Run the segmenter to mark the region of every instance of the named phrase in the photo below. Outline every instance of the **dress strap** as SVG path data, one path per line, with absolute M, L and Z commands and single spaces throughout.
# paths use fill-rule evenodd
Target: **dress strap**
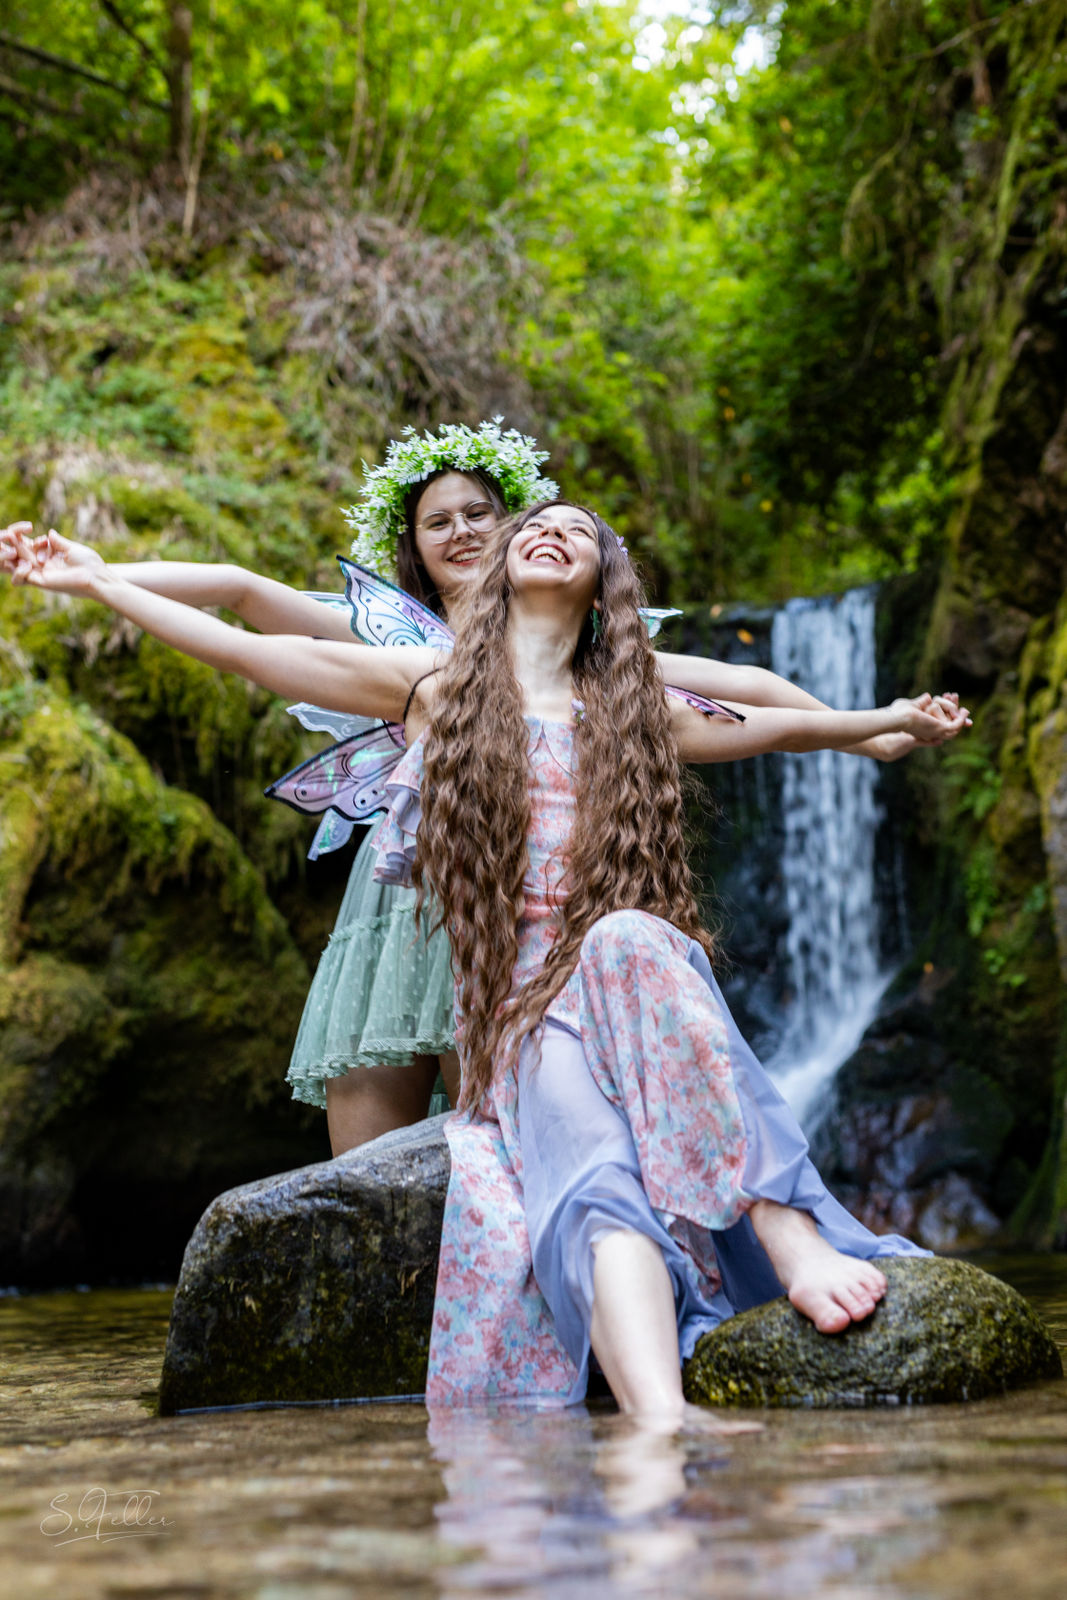
M 411 687 L 406 701 L 401 720 L 402 724 L 406 724 L 407 719 L 415 694 L 421 683 L 438 672 L 440 668 L 434 668 L 415 680 Z

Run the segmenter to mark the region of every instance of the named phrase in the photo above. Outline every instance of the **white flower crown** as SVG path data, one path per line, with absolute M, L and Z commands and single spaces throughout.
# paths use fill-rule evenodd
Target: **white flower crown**
M 512 515 L 541 500 L 554 498 L 560 492 L 556 483 L 540 476 L 539 465 L 548 459 L 548 452 L 536 449 L 536 441 L 513 429 L 502 433 L 499 416 L 473 430 L 462 424 L 445 424 L 435 433 L 418 434 L 412 425 L 404 429 L 402 437 L 389 443 L 384 464 L 371 469 L 364 461 L 364 478 L 359 503 L 343 510 L 344 517 L 357 534 L 350 549 L 353 560 L 382 576 L 396 581 L 396 545 L 405 525 L 405 503 L 409 489 L 438 470 L 468 472 L 481 468 L 498 484 L 505 507 Z

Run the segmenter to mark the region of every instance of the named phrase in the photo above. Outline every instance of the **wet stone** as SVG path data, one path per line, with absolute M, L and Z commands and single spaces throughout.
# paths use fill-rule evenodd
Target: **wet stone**
M 186 1250 L 173 1308 L 160 1389 L 161 1412 L 264 1401 L 305 1401 L 412 1394 L 424 1391 L 442 1217 L 450 1165 L 441 1117 L 384 1136 L 341 1157 L 227 1191 L 213 1202 L 201 1219 Z
M 877 1262 L 889 1281 L 888 1293 L 871 1318 L 837 1335 L 822 1335 L 782 1297 L 730 1319 L 701 1339 L 683 1374 L 687 1399 L 700 1404 L 826 1408 L 955 1402 L 991 1396 L 1032 1381 L 1063 1376 L 1059 1353 L 1043 1323 L 1020 1294 L 971 1263 L 944 1259 L 894 1258 Z

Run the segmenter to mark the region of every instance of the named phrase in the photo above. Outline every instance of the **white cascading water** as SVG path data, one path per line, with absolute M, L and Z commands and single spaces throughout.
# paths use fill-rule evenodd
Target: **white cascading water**
M 788 924 L 787 945 L 789 991 L 783 1036 L 767 1067 L 800 1121 L 811 1126 L 839 1066 L 857 1048 L 891 976 L 882 963 L 875 877 L 875 843 L 880 811 L 876 796 L 878 768 L 874 761 L 830 751 L 782 757 L 783 875 Z M 869 708 L 876 704 L 875 603 L 873 590 L 858 588 L 838 598 L 792 600 L 774 616 L 771 638 L 772 668 L 837 710 Z

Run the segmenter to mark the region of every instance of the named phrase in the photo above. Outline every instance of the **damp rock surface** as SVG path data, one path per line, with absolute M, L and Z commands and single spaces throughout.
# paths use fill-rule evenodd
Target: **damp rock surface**
M 379 1138 L 341 1157 L 227 1191 L 203 1215 L 187 1247 L 174 1302 L 161 1379 L 160 1408 L 163 1414 L 202 1407 L 277 1401 L 309 1401 L 422 1393 L 424 1388 L 443 1208 L 450 1167 L 442 1116 Z
M 877 1262 L 890 1282 L 886 1296 L 870 1319 L 837 1335 L 823 1335 L 783 1297 L 732 1318 L 700 1340 L 684 1374 L 687 1399 L 701 1404 L 826 1408 L 957 1402 L 995 1395 L 1031 1381 L 1062 1376 L 1061 1356 L 1043 1323 L 1021 1294 L 971 1263 L 933 1258 L 893 1258 Z

